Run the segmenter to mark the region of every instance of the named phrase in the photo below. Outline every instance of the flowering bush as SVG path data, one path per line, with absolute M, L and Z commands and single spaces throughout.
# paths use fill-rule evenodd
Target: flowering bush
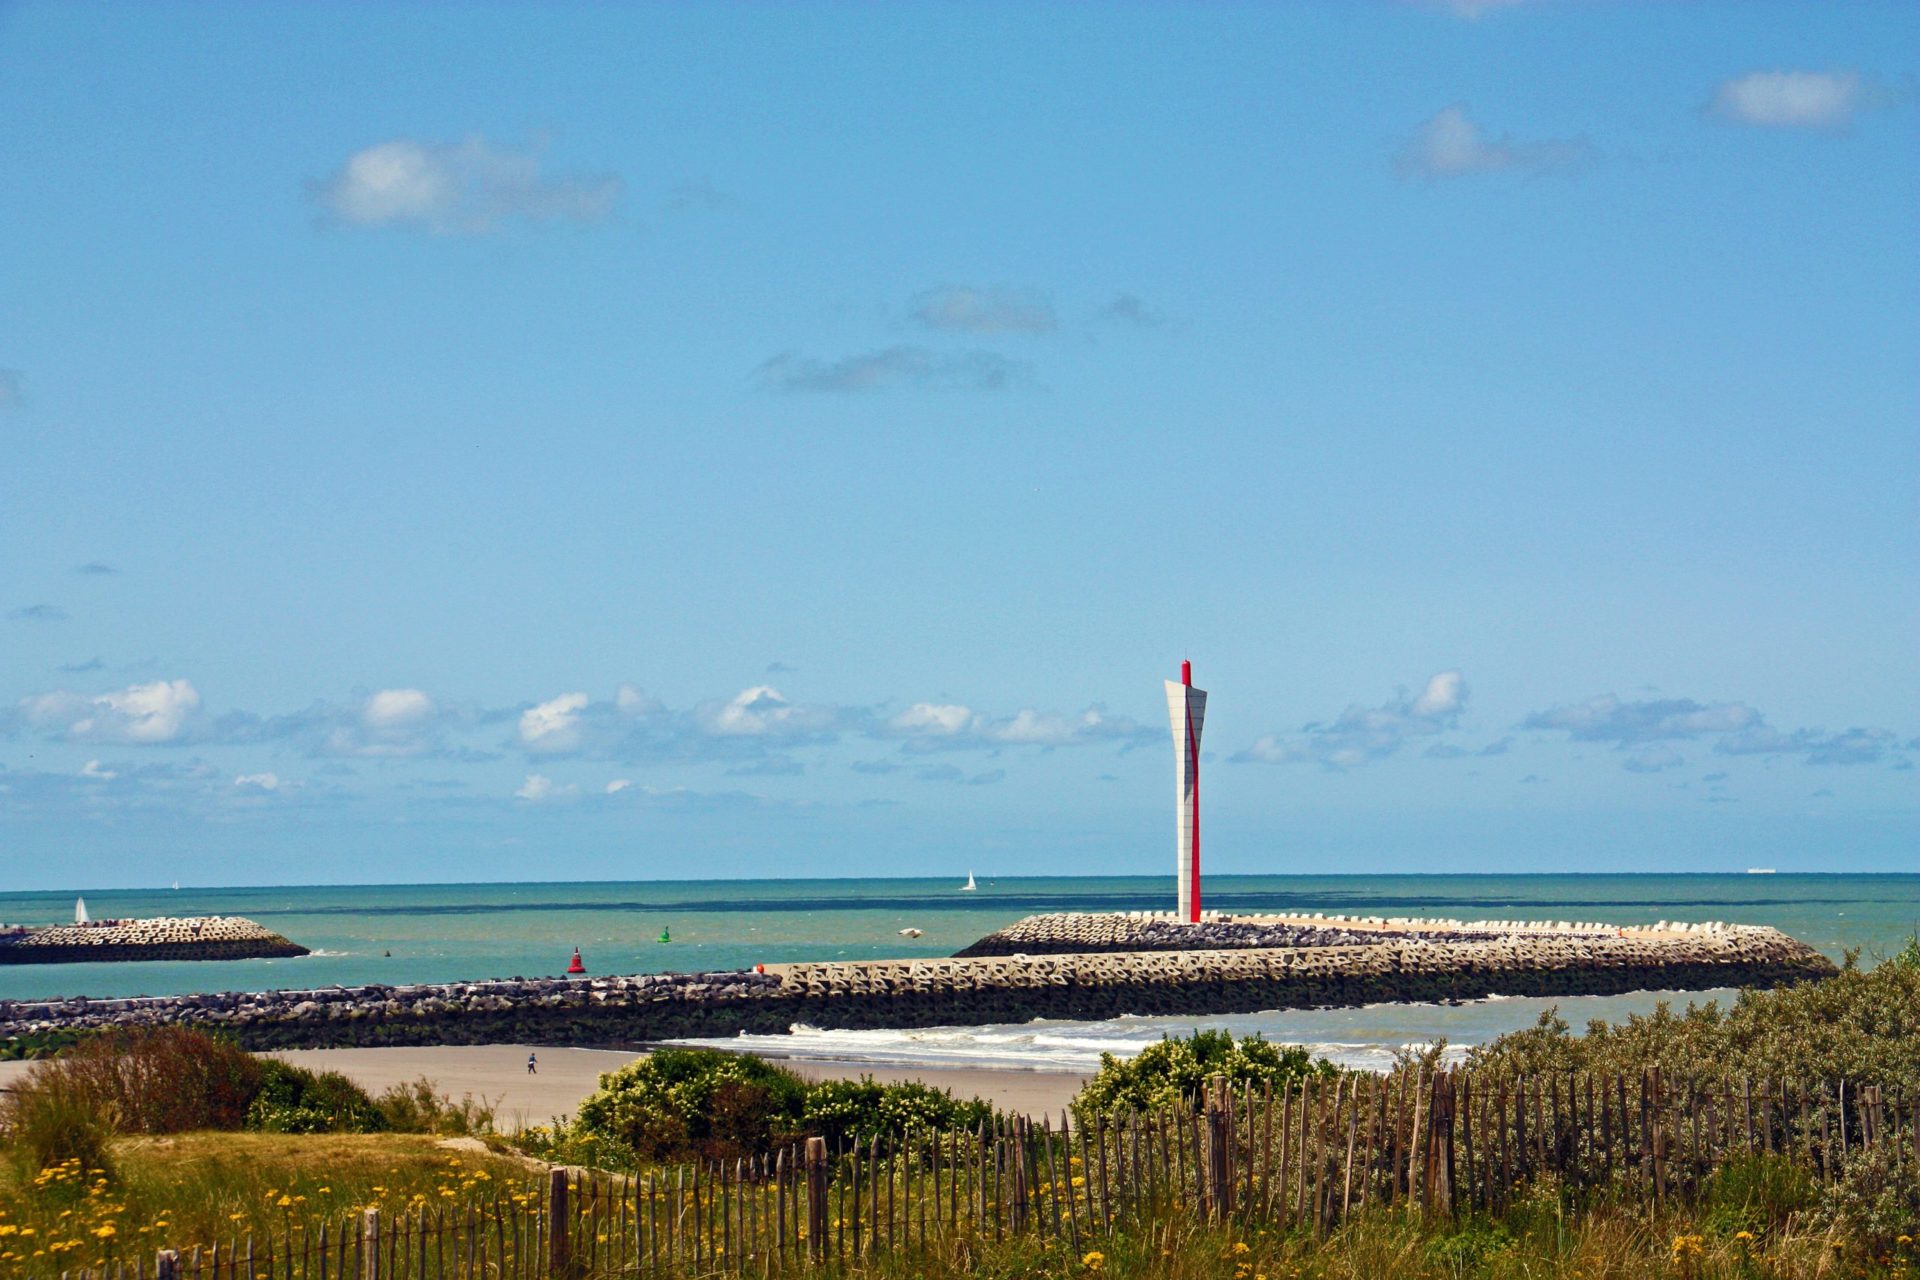
M 582 1103 L 576 1120 L 546 1136 L 547 1150 L 590 1148 L 611 1142 L 643 1161 L 682 1158 L 690 1154 L 725 1159 L 768 1152 L 803 1135 L 862 1141 L 916 1129 L 971 1129 L 992 1116 L 991 1107 L 977 1100 L 959 1101 L 947 1093 L 914 1083 L 880 1084 L 872 1080 L 808 1082 L 792 1072 L 757 1058 L 708 1050 L 666 1049 L 601 1077 L 599 1090 Z
M 866 1077 L 859 1080 L 828 1080 L 809 1086 L 801 1118 L 805 1132 L 826 1137 L 832 1144 L 846 1138 L 859 1142 L 910 1131 L 971 1131 L 992 1118 L 992 1106 L 978 1099 L 958 1100 L 951 1093 L 915 1082 L 883 1084 Z
M 1250 1082 L 1258 1089 L 1277 1087 L 1307 1076 L 1331 1077 L 1337 1069 L 1323 1059 L 1315 1060 L 1304 1048 L 1275 1046 L 1257 1035 L 1237 1041 L 1225 1030 L 1201 1030 L 1185 1038 L 1164 1037 L 1127 1061 L 1104 1053 L 1099 1071 L 1073 1100 L 1075 1114 L 1088 1123 L 1097 1115 L 1118 1112 L 1144 1112 L 1177 1104 L 1196 1105 L 1210 1077 L 1223 1074 L 1235 1090 Z

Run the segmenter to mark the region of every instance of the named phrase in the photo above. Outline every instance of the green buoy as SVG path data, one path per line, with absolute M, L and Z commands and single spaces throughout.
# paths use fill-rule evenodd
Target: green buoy
M 657 940 L 658 943 L 665 944 L 671 942 L 670 929 L 663 928 Z

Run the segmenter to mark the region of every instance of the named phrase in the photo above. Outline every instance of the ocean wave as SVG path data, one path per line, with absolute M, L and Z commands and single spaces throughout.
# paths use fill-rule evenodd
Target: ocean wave
M 1620 1017 L 1629 1012 L 1644 1013 L 1672 993 L 1645 992 L 1613 997 L 1498 997 L 1448 1004 L 1377 1004 L 1356 1008 L 1297 1010 L 1205 1017 L 1126 1016 L 1087 1022 L 1038 1019 L 1023 1023 L 902 1029 L 831 1030 L 795 1023 L 785 1035 L 754 1034 L 675 1041 L 781 1058 L 862 1063 L 893 1068 L 980 1068 L 1085 1073 L 1097 1070 L 1104 1053 L 1127 1059 L 1167 1035 L 1183 1036 L 1199 1028 L 1223 1028 L 1240 1037 L 1258 1035 L 1277 1045 L 1301 1047 L 1344 1068 L 1389 1071 L 1400 1055 L 1425 1053 L 1442 1044 L 1441 1061 L 1461 1063 L 1475 1046 L 1504 1033 L 1532 1026 L 1543 1012 L 1555 1009 L 1575 1024 L 1590 1016 Z

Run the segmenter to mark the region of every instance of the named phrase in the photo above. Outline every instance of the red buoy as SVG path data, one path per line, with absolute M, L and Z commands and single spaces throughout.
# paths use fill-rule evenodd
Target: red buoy
M 582 975 L 586 973 L 579 948 L 575 947 L 572 958 L 566 971 L 568 975 Z

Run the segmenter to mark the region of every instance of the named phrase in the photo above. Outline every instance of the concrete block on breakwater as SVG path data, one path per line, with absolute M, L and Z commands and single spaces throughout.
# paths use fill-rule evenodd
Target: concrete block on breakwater
M 1776 930 L 1728 925 L 1639 929 L 1555 924 L 1529 928 L 1455 922 L 1317 920 L 1302 926 L 1365 939 L 1313 945 L 1081 952 L 765 966 L 757 971 L 647 975 L 580 980 L 540 979 L 128 999 L 0 1002 L 0 1039 L 25 1043 L 62 1030 L 183 1022 L 221 1029 L 253 1048 L 526 1042 L 617 1047 L 680 1037 L 784 1032 L 797 1022 L 824 1028 L 887 1028 L 1162 1014 L 1188 1016 L 1506 995 L 1571 996 L 1641 990 L 1777 985 L 1827 976 L 1835 968 L 1823 955 Z
M 160 960 L 214 960 L 306 956 L 309 950 L 243 917 L 171 917 L 102 921 L 0 931 L 0 964 L 20 964 Z

